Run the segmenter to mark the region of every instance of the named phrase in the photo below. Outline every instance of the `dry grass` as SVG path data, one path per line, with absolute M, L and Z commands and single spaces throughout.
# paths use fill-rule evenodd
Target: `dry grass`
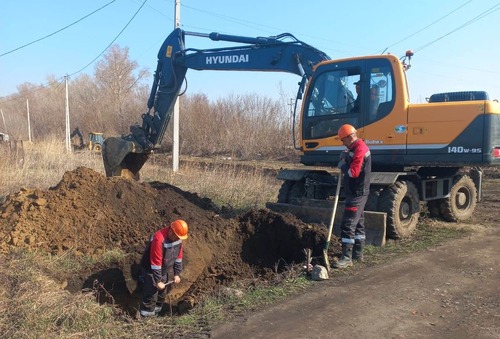
M 60 181 L 64 173 L 80 166 L 84 166 L 103 173 L 104 170 L 100 154 L 87 151 L 67 154 L 65 150 L 64 143 L 57 140 L 49 140 L 42 143 L 24 143 L 24 158 L 22 165 L 4 154 L 0 157 L 6 161 L 0 162 L 0 196 L 4 196 L 10 193 L 18 192 L 21 187 L 45 189 L 55 185 Z
M 193 333 L 193 328 L 206 334 L 208 324 L 225 317 L 222 304 L 208 300 L 205 306 L 184 317 L 153 319 L 142 322 L 133 321 L 112 305 L 100 305 L 96 301 L 96 291 L 72 294 L 65 289 L 64 277 L 82 270 L 94 260 L 105 261 L 117 257 L 117 253 L 103 253 L 101 258 L 77 258 L 70 255 L 54 256 L 20 250 L 0 257 L 0 337 L 5 338 L 133 338 L 150 336 L 171 337 L 173 333 Z M 140 175 L 147 181 L 159 181 L 169 183 L 187 191 L 212 199 L 216 204 L 242 210 L 248 208 L 263 207 L 266 201 L 274 200 L 280 185 L 279 181 L 257 169 L 246 168 L 242 169 L 233 162 L 212 164 L 208 166 L 190 162 L 183 162 L 178 172 L 173 173 L 170 163 L 159 154 L 149 160 Z M 25 144 L 24 166 L 18 166 L 15 161 L 0 161 L 0 203 L 2 196 L 19 191 L 23 187 L 34 189 L 47 189 L 57 184 L 65 172 L 83 165 L 104 174 L 101 154 L 88 151 L 67 154 L 61 141 L 48 141 L 40 144 Z
M 265 174 L 261 169 L 241 169 L 234 163 L 225 164 L 221 163 L 216 165 L 206 166 L 189 163 L 187 164 L 182 164 L 178 172 L 174 172 L 169 168 L 161 168 L 160 166 L 148 165 L 145 166 L 142 175 L 145 180 L 155 180 L 169 183 L 186 191 L 195 192 L 204 197 L 208 197 L 216 204 L 220 206 L 227 206 L 237 210 L 241 210 L 249 208 L 259 208 L 264 207 L 267 201 L 275 201 L 281 182 L 273 177 Z
M 204 303 L 184 317 L 164 317 L 135 322 L 111 304 L 100 305 L 96 300 L 97 291 L 91 291 L 72 294 L 65 289 L 64 277 L 84 269 L 96 261 L 120 260 L 125 253 L 108 252 L 97 258 L 74 257 L 70 255 L 52 256 L 43 253 L 29 252 L 21 249 L 0 257 L 0 338 L 128 338 L 151 337 L 209 337 L 210 325 L 231 318 L 231 314 L 277 302 L 285 295 L 307 287 L 310 283 L 303 278 L 287 277 L 282 284 L 263 289 L 257 288 L 247 291 L 242 299 L 231 300 L 207 297 Z M 257 169 L 241 168 L 233 162 L 202 165 L 191 162 L 183 164 L 177 173 L 172 172 L 169 162 L 157 155 L 145 165 L 141 174 L 144 180 L 159 181 L 169 183 L 187 191 L 196 192 L 201 196 L 210 198 L 219 205 L 242 209 L 253 207 L 263 207 L 265 202 L 274 200 L 280 185 L 279 181 Z M 0 161 L 0 196 L 16 192 L 22 187 L 44 189 L 56 185 L 61 179 L 64 172 L 83 166 L 104 173 L 100 154 L 86 151 L 66 155 L 62 142 L 53 141 L 40 144 L 26 145 L 24 167 L 18 167 L 15 162 Z M 415 252 L 448 238 L 458 236 L 457 232 L 440 231 L 436 236 L 423 226 L 414 240 L 383 248 L 367 248 L 367 256 L 371 258 L 365 265 L 375 264 L 384 258 L 390 258 L 395 254 Z
M 132 338 L 147 337 L 151 335 L 162 336 L 168 336 L 176 326 L 176 319 L 165 318 L 142 322 L 135 321 L 111 304 L 100 305 L 97 301 L 98 290 L 84 291 L 72 294 L 65 289 L 64 281 L 60 281 L 61 277 L 59 264 L 64 261 L 63 265 L 81 265 L 80 259 L 68 257 L 62 258 L 58 256 L 54 257 L 41 253 L 19 250 L 0 257 L 0 338 Z M 62 276 L 67 276 L 69 272 L 65 272 Z M 95 258 L 100 260 L 105 258 Z
M 220 206 L 229 206 L 238 210 L 264 207 L 266 201 L 275 201 L 281 182 L 257 169 L 247 169 L 241 170 L 234 162 L 230 163 L 207 166 L 190 163 L 183 164 L 177 172 L 173 172 L 171 166 L 164 160 L 168 155 L 161 154 L 148 161 L 141 172 L 142 180 L 151 181 L 159 181 L 168 183 L 190 192 L 195 192 L 204 197 L 208 197 Z M 59 182 L 66 171 L 70 171 L 80 166 L 91 168 L 101 173 L 105 173 L 100 153 L 85 151 L 66 153 L 63 142 L 57 141 L 48 141 L 40 144 L 25 144 L 24 166 L 19 166 L 13 161 L 7 161 L 0 163 L 0 197 L 18 191 L 23 187 L 29 188 L 46 189 L 55 185 Z
M 70 333 L 76 337 L 84 337 L 93 336 L 105 329 L 113 311 L 111 307 L 103 307 L 96 303 L 93 294 L 72 295 L 63 289 L 61 284 L 53 280 L 45 273 L 51 265 L 51 259 L 35 253 L 13 252 L 3 258 L 0 267 L 1 286 L 0 311 L 0 332 L 7 338 L 32 338 L 37 337 L 37 333 L 46 335 L 48 337 L 64 337 Z

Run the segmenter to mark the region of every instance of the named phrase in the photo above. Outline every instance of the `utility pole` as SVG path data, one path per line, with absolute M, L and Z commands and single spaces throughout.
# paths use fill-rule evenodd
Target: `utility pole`
M 28 128 L 28 137 L 30 144 L 32 141 L 31 134 L 30 117 L 29 103 L 29 99 L 28 98 L 26 99 L 27 111 Z
M 66 122 L 66 138 L 65 136 L 66 144 L 66 150 L 67 154 L 72 152 L 71 146 L 70 135 L 70 131 L 69 102 L 68 80 L 68 76 L 65 76 L 65 84 L 66 108 L 65 112 Z
M 180 113 L 179 106 L 179 98 L 177 97 L 174 105 L 173 118 L 173 140 L 172 163 L 172 168 L 173 172 L 177 172 L 179 169 L 179 117 Z M 175 0 L 175 4 L 174 29 L 179 28 L 180 26 L 180 0 Z
M 8 134 L 7 128 L 4 116 L 3 110 L 1 108 L 0 110 L 2 117 L 4 128 L 4 133 L 7 134 Z
M 290 109 L 290 118 L 289 116 L 290 121 L 289 122 L 291 127 L 293 123 L 293 115 L 294 99 L 292 98 L 290 98 L 290 105 L 289 103 Z

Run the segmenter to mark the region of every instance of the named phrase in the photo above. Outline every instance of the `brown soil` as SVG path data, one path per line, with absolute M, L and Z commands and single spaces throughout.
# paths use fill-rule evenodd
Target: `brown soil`
M 185 270 L 182 275 L 183 282 L 172 291 L 172 301 L 180 311 L 190 307 L 219 286 L 234 283 L 244 286 L 279 279 L 279 271 L 287 264 L 304 261 L 302 248 L 314 248 L 314 256 L 320 256 L 326 233 L 325 227 L 304 224 L 290 215 L 280 215 L 264 210 L 256 210 L 237 216 L 218 209 L 208 200 L 163 183 L 142 184 L 117 178 L 108 178 L 85 167 L 66 173 L 58 185 L 48 190 L 24 189 L 8 197 L 0 207 L 0 252 L 16 247 L 77 255 L 98 255 L 109 249 L 118 248 L 129 254 L 125 260 L 108 264 L 98 264 L 73 277 L 56 277 L 67 282 L 69 290 L 76 292 L 86 288 L 96 288 L 110 293 L 111 298 L 103 292 L 99 300 L 104 303 L 111 300 L 126 313 L 135 314 L 140 299 L 136 283 L 139 257 L 149 236 L 165 222 L 178 218 L 184 218 L 190 225 L 190 237 L 186 242 Z M 433 337 L 440 338 L 500 338 L 500 303 L 498 291 L 499 271 L 498 247 L 500 214 L 498 210 L 500 172 L 495 169 L 486 171 L 483 199 L 472 219 L 464 224 L 451 224 L 430 220 L 434 227 L 465 226 L 474 230 L 469 237 L 452 241 L 420 253 L 404 256 L 373 267 L 356 267 L 347 274 L 335 274 L 330 280 L 318 283 L 315 287 L 292 299 L 221 325 L 206 337 L 262 337 L 285 338 L 291 333 L 300 338 L 323 338 L 339 337 L 378 338 L 382 337 L 401 338 Z M 333 239 L 330 256 L 338 253 L 338 239 Z
M 9 195 L 0 207 L 0 251 L 5 252 L 13 246 L 47 251 L 54 254 L 71 253 L 75 255 L 96 256 L 110 249 L 120 249 L 129 254 L 125 261 L 97 265 L 76 276 L 58 278 L 67 282 L 69 291 L 78 291 L 89 288 L 101 289 L 100 301 L 104 302 L 112 300 L 127 313 L 135 315 L 139 302 L 140 296 L 137 290 L 138 264 L 145 244 L 153 232 L 166 223 L 178 218 L 186 220 L 189 225 L 190 237 L 185 243 L 185 269 L 182 275 L 182 281 L 171 293 L 172 304 L 176 304 L 183 309 L 192 307 L 204 295 L 213 291 L 219 286 L 237 282 L 243 285 L 276 279 L 285 266 L 304 261 L 303 248 L 313 248 L 313 255 L 320 257 L 326 237 L 325 227 L 304 224 L 293 216 L 276 214 L 267 210 L 254 210 L 239 216 L 231 216 L 229 212 L 217 209 L 211 201 L 164 183 L 139 183 L 119 178 L 108 178 L 90 169 L 81 167 L 65 174 L 59 184 L 47 190 L 22 189 L 19 193 Z M 332 239 L 331 256 L 338 252 L 336 242 Z
M 319 282 L 307 292 L 257 312 L 247 314 L 220 325 L 211 331 L 211 338 L 288 338 L 291 333 L 298 338 L 500 338 L 500 259 L 498 253 L 498 243 L 500 239 L 500 218 L 499 205 L 500 199 L 499 170 L 491 168 L 485 171 L 486 175 L 483 187 L 483 201 L 479 203 L 472 219 L 464 223 L 453 224 L 435 220 L 423 220 L 433 227 L 465 227 L 473 231 L 466 237 L 445 242 L 433 248 L 392 259 L 385 264 L 366 267 L 357 265 L 347 274 L 337 273 L 328 281 Z

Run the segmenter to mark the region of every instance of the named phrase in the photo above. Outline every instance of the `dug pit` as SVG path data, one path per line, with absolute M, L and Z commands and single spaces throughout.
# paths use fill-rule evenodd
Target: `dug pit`
M 185 309 L 194 306 L 203 296 L 212 292 L 221 286 L 237 285 L 244 288 L 258 281 L 271 281 L 292 264 L 305 262 L 303 248 L 313 249 L 313 255 L 320 256 L 325 242 L 327 230 L 324 226 L 305 224 L 291 215 L 277 214 L 268 210 L 252 210 L 241 215 L 231 216 L 218 208 L 209 200 L 164 183 L 140 183 L 120 178 L 108 178 L 88 168 L 81 167 L 66 173 L 56 186 L 47 190 L 23 189 L 17 193 L 9 195 L 0 207 L 0 250 L 5 253 L 13 247 L 21 247 L 30 250 L 42 250 L 57 255 L 68 253 L 79 256 L 96 256 L 116 248 L 127 254 L 125 258 L 95 265 L 76 276 L 64 277 L 64 284 L 70 292 L 98 291 L 98 301 L 105 303 L 112 302 L 125 312 L 134 315 L 141 300 L 137 282 L 139 270 L 138 263 L 146 242 L 155 231 L 175 219 L 183 219 L 188 223 L 190 236 L 185 243 L 184 269 L 181 283 L 176 285 L 169 295 L 172 305 L 184 305 Z M 331 255 L 338 253 L 337 241 L 332 240 Z

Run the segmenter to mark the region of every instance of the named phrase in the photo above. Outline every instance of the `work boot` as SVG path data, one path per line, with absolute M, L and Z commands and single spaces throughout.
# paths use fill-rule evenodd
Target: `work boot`
M 152 317 L 158 316 L 157 315 L 157 313 L 155 311 L 141 310 L 140 309 L 140 313 L 141 319 Z
M 353 265 L 352 260 L 352 248 L 353 250 L 352 244 L 342 244 L 342 254 L 341 259 L 333 264 L 333 268 L 341 269 L 352 266 Z
M 358 261 L 363 261 L 363 258 L 364 242 L 355 242 L 353 249 L 352 258 L 353 260 Z

